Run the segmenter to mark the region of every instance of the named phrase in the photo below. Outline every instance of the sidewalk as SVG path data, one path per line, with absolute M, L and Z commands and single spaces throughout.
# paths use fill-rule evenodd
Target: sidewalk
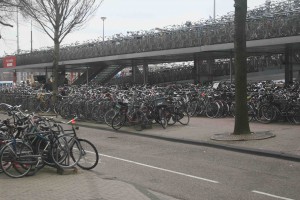
M 148 128 L 141 131 L 137 131 L 132 127 L 123 127 L 117 131 L 105 124 L 97 123 L 93 121 L 84 121 L 76 120 L 76 125 L 86 127 L 105 130 L 127 134 L 160 139 L 177 142 L 207 146 L 241 152 L 284 159 L 296 161 L 300 162 L 300 125 L 296 125 L 285 122 L 279 122 L 267 124 L 263 124 L 256 122 L 250 122 L 250 130 L 253 132 L 269 132 L 274 133 L 275 137 L 259 140 L 231 141 L 218 141 L 210 139 L 217 134 L 232 133 L 234 128 L 234 118 L 218 118 L 212 119 L 204 117 L 191 117 L 190 120 L 189 125 L 185 126 L 178 123 L 174 125 L 168 125 L 166 129 L 164 129 L 158 124 L 153 124 L 152 128 Z M 50 116 L 55 118 L 58 121 L 68 121 L 58 116 Z M 7 115 L 0 113 L 0 119 L 6 119 Z
M 119 130 L 117 132 L 167 140 L 207 146 L 248 153 L 264 156 L 274 157 L 289 160 L 300 161 L 300 126 L 287 123 L 279 123 L 263 124 L 255 122 L 250 122 L 250 128 L 252 132 L 270 132 L 276 135 L 274 137 L 261 140 L 235 141 L 218 141 L 210 139 L 215 134 L 229 133 L 233 132 L 234 126 L 234 118 L 223 118 L 211 119 L 203 117 L 192 117 L 188 126 L 184 126 L 177 123 L 164 129 L 157 124 L 154 124 L 152 128 L 140 131 L 136 131 L 133 127 L 123 127 Z M 116 131 L 104 124 L 100 124 L 84 121 L 78 121 L 76 125 L 86 127 Z

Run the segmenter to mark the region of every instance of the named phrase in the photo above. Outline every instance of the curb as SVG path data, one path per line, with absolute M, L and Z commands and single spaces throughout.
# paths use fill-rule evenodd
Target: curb
M 300 156 L 297 155 L 274 151 L 268 150 L 263 150 L 252 148 L 235 146 L 233 145 L 219 144 L 215 142 L 200 141 L 185 139 L 174 138 L 170 137 L 160 136 L 148 134 L 147 133 L 141 134 L 137 132 L 122 130 L 116 131 L 108 127 L 104 127 L 90 124 L 83 124 L 79 122 L 75 123 L 79 126 L 84 127 L 98 129 L 125 134 L 143 137 L 157 139 L 173 142 L 187 144 L 202 146 L 210 147 L 213 148 L 227 150 L 242 153 L 254 155 L 267 157 L 285 160 L 297 162 L 300 162 Z

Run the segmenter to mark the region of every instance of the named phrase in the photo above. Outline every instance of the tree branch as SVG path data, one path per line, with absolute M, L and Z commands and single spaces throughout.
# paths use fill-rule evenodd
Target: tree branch
M 6 26 L 13 27 L 13 25 L 0 21 L 0 24 Z

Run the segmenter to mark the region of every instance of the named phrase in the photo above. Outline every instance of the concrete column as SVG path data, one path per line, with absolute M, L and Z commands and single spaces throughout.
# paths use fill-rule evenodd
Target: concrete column
M 143 83 L 145 86 L 148 82 L 148 80 L 149 70 L 148 63 L 144 62 L 143 67 Z
M 213 81 L 213 75 L 214 77 L 213 71 L 214 63 L 214 59 L 209 59 L 211 60 L 207 60 L 208 66 L 208 79 L 209 81 Z
M 135 84 L 136 84 L 137 80 L 137 71 L 136 70 L 137 66 L 134 64 L 132 64 L 132 83 Z
M 17 81 L 17 73 L 15 69 L 13 72 L 13 83 L 15 83 L 16 85 Z
M 291 47 L 289 46 L 287 46 L 285 50 L 285 83 L 288 84 L 292 83 L 293 79 L 293 64 L 292 59 L 293 51 Z
M 88 86 L 89 78 L 89 68 L 87 66 L 86 71 L 86 83 Z
M 48 78 L 48 68 L 46 66 L 45 71 L 45 77 L 47 81 Z
M 197 84 L 201 81 L 200 78 L 200 61 L 199 56 L 195 55 L 194 56 L 194 66 L 193 70 L 194 74 L 194 83 Z
M 72 84 L 74 79 L 74 72 L 71 72 L 70 75 L 70 84 Z

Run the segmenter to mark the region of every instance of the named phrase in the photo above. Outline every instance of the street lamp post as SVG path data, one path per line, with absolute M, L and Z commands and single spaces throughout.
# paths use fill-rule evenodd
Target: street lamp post
M 103 42 L 104 40 L 104 22 L 106 19 L 106 17 L 101 17 L 101 18 L 103 22 Z
M 18 17 L 19 13 L 18 9 L 19 9 L 18 7 L 17 10 L 17 54 L 21 53 L 20 52 L 19 41 L 19 15 Z
M 213 18 L 215 21 L 216 13 L 216 0 L 214 0 L 214 7 Z

